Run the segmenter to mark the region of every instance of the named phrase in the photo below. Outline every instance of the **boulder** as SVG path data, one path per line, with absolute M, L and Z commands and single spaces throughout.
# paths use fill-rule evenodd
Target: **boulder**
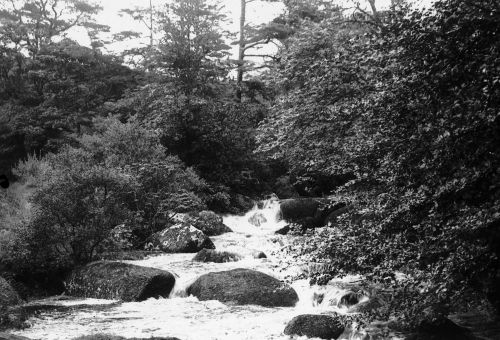
M 344 332 L 344 327 L 337 316 L 308 314 L 305 314 L 294 317 L 287 325 L 284 331 L 284 334 L 289 335 L 295 335 L 320 338 L 323 339 L 336 339 Z
M 193 261 L 200 262 L 212 262 L 217 263 L 234 262 L 238 261 L 242 258 L 237 254 L 225 251 L 219 251 L 211 249 L 202 249 L 197 253 L 193 259 Z
M 360 299 L 360 296 L 357 294 L 353 292 L 348 292 L 342 296 L 338 304 L 339 308 L 341 306 L 345 306 L 349 307 L 354 305 L 358 303 Z
M 190 225 L 178 224 L 154 234 L 151 239 L 153 247 L 169 253 L 195 253 L 204 248 L 215 249 L 213 242 L 201 231 Z
M 471 332 L 466 328 L 459 326 L 450 320 L 446 318 L 442 317 L 435 320 L 430 321 L 426 320 L 421 323 L 416 330 L 417 331 L 406 338 L 409 340 L 471 340 L 475 339 Z
M 275 231 L 275 234 L 285 235 L 289 233 L 291 228 L 289 227 L 291 226 L 287 225 Z
M 140 338 L 125 338 L 125 337 L 106 334 L 95 334 L 93 335 L 83 336 L 72 339 L 75 340 L 179 340 L 178 338 L 172 337 L 162 337 Z
M 174 275 L 167 271 L 119 262 L 98 261 L 76 269 L 72 272 L 65 283 L 67 293 L 79 297 L 86 297 L 106 299 L 118 299 L 124 301 L 141 301 L 151 298 L 168 297 L 175 283 L 175 279 Z
M 233 232 L 230 228 L 223 223 L 223 218 L 211 211 L 203 211 L 198 214 L 198 216 L 194 218 L 192 222 L 193 226 L 201 231 L 205 234 L 209 236 L 217 236 L 229 232 Z
M 260 251 L 256 251 L 253 253 L 253 257 L 256 259 L 267 259 L 267 255 L 264 252 Z
M 326 203 L 327 200 L 320 198 L 294 198 L 292 199 L 286 199 L 281 201 L 280 204 L 282 218 L 286 220 L 293 220 L 310 217 L 314 217 L 317 212 L 319 207 L 321 203 Z
M 0 332 L 0 340 L 30 340 L 29 338 L 12 334 L 8 333 Z
M 72 339 L 75 340 L 179 340 L 178 338 L 172 337 L 162 337 L 140 338 L 125 338 L 125 337 L 106 334 L 95 334 L 93 335 L 83 336 Z
M 233 269 L 235 270 L 209 273 L 201 276 L 188 288 L 187 293 L 196 297 L 200 300 L 214 300 L 241 305 L 254 304 L 268 307 L 287 306 L 294 306 L 298 300 L 298 295 L 292 287 L 266 274 L 257 271 L 246 269 Z
M 248 220 L 249 223 L 255 226 L 260 227 L 262 224 L 267 222 L 267 220 L 263 214 L 259 212 L 257 212 L 253 214 Z
M 335 222 L 337 217 L 347 211 L 347 205 L 343 202 L 338 202 L 323 198 L 295 198 L 283 200 L 280 203 L 281 214 L 283 219 L 290 222 L 295 222 L 307 227 L 318 227 L 323 226 L 329 223 Z

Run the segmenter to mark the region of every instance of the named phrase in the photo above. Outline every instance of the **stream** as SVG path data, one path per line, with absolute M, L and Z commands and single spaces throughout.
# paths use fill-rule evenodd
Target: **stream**
M 282 333 L 287 323 L 294 317 L 301 314 L 316 314 L 334 312 L 346 314 L 346 307 L 340 308 L 329 302 L 338 300 L 347 291 L 334 285 L 320 286 L 310 286 L 307 280 L 289 280 L 303 271 L 304 264 L 285 265 L 280 250 L 296 236 L 286 235 L 277 235 L 273 232 L 285 225 L 285 221 L 279 221 L 279 202 L 270 200 L 265 201 L 262 208 L 255 208 L 244 216 L 225 216 L 224 221 L 234 232 L 211 238 L 218 250 L 239 253 L 243 258 L 239 262 L 217 263 L 204 263 L 191 261 L 195 254 L 166 254 L 137 261 L 125 261 L 137 265 L 157 268 L 173 272 L 176 277 L 175 287 L 168 298 L 151 299 L 141 302 L 121 302 L 110 300 L 84 299 L 77 300 L 57 301 L 53 303 L 61 308 L 53 308 L 37 313 L 27 321 L 32 327 L 14 332 L 32 339 L 55 340 L 72 339 L 79 336 L 103 333 L 131 337 L 173 336 L 183 340 L 199 340 L 246 339 L 251 340 L 291 339 Z M 246 268 L 260 271 L 289 282 L 299 295 L 299 301 L 295 307 L 285 307 L 271 308 L 252 305 L 237 306 L 224 304 L 218 301 L 200 301 L 196 298 L 186 294 L 187 287 L 198 277 L 209 272 L 229 270 L 236 268 Z M 339 339 L 359 340 L 380 338 L 373 334 L 367 335 L 362 331 L 346 330 Z M 247 220 L 256 213 L 262 214 L 268 220 L 257 227 L 251 224 Z M 255 258 L 255 253 L 262 251 L 268 258 Z M 347 277 L 342 281 L 355 281 L 358 277 Z M 320 302 L 316 297 L 321 294 L 325 297 Z M 306 337 L 295 337 L 295 339 L 306 339 Z M 401 338 L 394 335 L 392 339 Z

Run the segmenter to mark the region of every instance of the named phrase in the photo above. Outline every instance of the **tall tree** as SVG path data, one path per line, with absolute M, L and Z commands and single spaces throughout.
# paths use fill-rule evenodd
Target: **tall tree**
M 269 54 L 250 54 L 249 51 L 256 48 L 266 45 L 272 42 L 279 48 L 280 46 L 276 41 L 282 41 L 290 35 L 291 31 L 286 25 L 274 20 L 272 22 L 262 25 L 256 27 L 247 23 L 246 16 L 247 11 L 246 9 L 248 4 L 255 2 L 257 0 L 240 0 L 240 15 L 239 36 L 239 40 L 232 44 L 238 44 L 237 77 L 237 89 L 236 94 L 238 101 L 241 101 L 244 76 L 244 73 L 255 68 L 265 67 L 268 65 L 261 65 L 257 67 L 252 67 L 251 63 L 246 62 L 245 57 L 251 57 L 274 58 L 274 56 Z M 277 2 L 280 0 L 264 0 L 267 2 Z
M 43 46 L 52 43 L 54 38 L 61 36 L 73 27 L 85 27 L 94 32 L 97 30 L 104 31 L 110 28 L 106 26 L 97 24 L 93 18 L 102 8 L 95 4 L 82 0 L 11 0 L 0 3 L 0 44 L 13 48 L 19 51 L 23 50 L 27 50 L 31 57 L 35 58 L 40 50 Z
M 225 31 L 221 25 L 228 19 L 222 12 L 221 6 L 217 4 L 210 4 L 205 0 L 175 0 L 172 4 L 166 5 L 165 12 L 161 14 L 161 30 L 162 36 L 159 42 L 157 60 L 157 72 L 177 82 L 184 94 L 189 95 L 199 90 L 205 91 L 213 84 L 227 76 L 229 70 L 228 65 L 223 59 L 229 56 L 229 47 L 225 42 L 229 36 L 229 32 Z

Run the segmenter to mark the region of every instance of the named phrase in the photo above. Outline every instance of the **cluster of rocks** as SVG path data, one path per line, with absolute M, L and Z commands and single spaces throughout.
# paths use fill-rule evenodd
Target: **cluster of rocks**
M 97 261 L 75 269 L 67 278 L 65 282 L 66 293 L 76 297 L 110 299 L 124 301 L 141 301 L 151 298 L 167 298 L 171 293 L 176 281 L 175 275 L 167 271 L 134 265 L 128 263 L 108 261 Z M 293 307 L 299 300 L 297 292 L 289 285 L 267 274 L 252 269 L 238 269 L 208 273 L 201 276 L 187 288 L 188 295 L 194 296 L 201 301 L 216 300 L 233 305 L 258 305 L 266 307 Z M 198 253 L 194 256 L 193 261 L 221 263 L 239 261 L 241 256 L 231 252 L 217 251 L 209 237 L 231 231 L 214 212 L 202 212 L 188 223 L 178 224 L 156 233 L 151 239 L 153 246 L 161 251 L 170 253 L 187 252 Z M 295 316 L 285 327 L 284 334 L 329 339 L 337 339 L 346 329 L 345 319 L 334 313 L 327 314 L 304 314 Z M 325 216 L 321 203 L 314 199 L 300 200 L 294 199 L 283 202 L 281 206 L 283 218 L 294 219 L 307 217 L 324 219 L 337 217 L 346 206 L 338 205 Z M 410 338 L 415 340 L 426 339 L 453 339 L 466 340 L 471 339 L 470 332 L 447 319 L 443 319 L 432 323 L 424 323 Z M 350 312 L 364 313 L 379 307 L 382 302 L 375 296 L 371 296 L 362 290 L 350 289 L 339 300 L 334 302 L 336 306 L 346 306 Z M 9 307 L 18 305 L 23 302 L 8 282 L 0 277 L 0 318 L 10 318 Z M 128 340 L 124 337 L 104 334 L 96 334 L 76 338 L 73 340 Z M 27 338 L 0 332 L 0 340 L 29 340 Z M 256 226 L 266 222 L 261 216 L 255 215 L 252 220 Z M 158 337 L 149 339 L 164 340 L 180 340 L 172 337 Z M 316 299 L 318 304 L 324 303 L 325 295 L 318 295 Z M 260 252 L 255 258 L 265 258 L 265 254 Z M 141 340 L 136 337 L 129 340 Z
M 194 253 L 204 249 L 216 249 L 209 236 L 217 236 L 232 230 L 223 223 L 222 217 L 210 211 L 202 211 L 196 216 L 190 216 L 184 222 L 176 224 L 156 233 L 151 236 L 148 244 L 149 248 L 158 250 L 169 253 Z

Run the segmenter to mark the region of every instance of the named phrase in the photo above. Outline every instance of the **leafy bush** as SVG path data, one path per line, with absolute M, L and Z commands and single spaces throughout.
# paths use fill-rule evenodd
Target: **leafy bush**
M 273 157 L 287 160 L 295 172 L 318 173 L 334 175 L 351 170 L 357 178 L 340 190 L 341 199 L 352 203 L 361 217 L 357 219 L 347 214 L 335 230 L 314 235 L 304 249 L 314 251 L 314 258 L 332 261 L 331 275 L 360 273 L 393 289 L 393 299 L 382 317 L 396 316 L 408 324 L 416 324 L 430 310 L 438 314 L 469 307 L 468 298 L 481 306 L 483 296 L 497 297 L 490 300 L 498 305 L 498 290 L 492 288 L 500 270 L 500 254 L 498 228 L 500 222 L 499 139 L 500 58 L 498 41 L 500 18 L 499 6 L 494 0 L 436 1 L 433 9 L 426 13 L 406 11 L 388 13 L 388 21 L 377 21 L 375 30 L 358 23 L 330 20 L 305 25 L 289 42 L 289 48 L 284 50 L 278 76 L 285 91 L 275 105 L 269 118 L 260 128 L 260 150 Z
M 186 168 L 178 158 L 171 156 L 160 161 L 152 162 L 136 163 L 125 167 L 127 173 L 133 177 L 136 184 L 134 188 L 134 201 L 131 207 L 135 214 L 135 221 L 138 225 L 133 232 L 140 246 L 150 235 L 164 228 L 173 222 L 173 217 L 178 213 L 184 213 L 203 210 L 206 206 L 200 195 L 207 185 L 194 173 L 192 169 Z
M 203 210 L 206 206 L 202 198 L 205 184 L 192 169 L 187 168 L 177 157 L 167 156 L 154 131 L 146 129 L 135 122 L 122 123 L 114 119 L 106 119 L 97 124 L 98 129 L 94 134 L 81 136 L 79 147 L 66 147 L 56 154 L 50 153 L 41 158 L 31 157 L 18 165 L 15 171 L 22 180 L 27 183 L 33 192 L 30 196 L 31 211 L 26 221 L 15 228 L 13 241 L 9 243 L 11 260 L 18 269 L 54 270 L 92 261 L 99 252 L 113 250 L 117 247 L 141 246 L 150 235 L 168 225 L 172 217 L 177 213 Z
M 117 225 L 125 221 L 129 213 L 123 198 L 131 194 L 131 182 L 128 177 L 114 170 L 89 163 L 90 155 L 79 150 L 69 148 L 56 155 L 49 156 L 52 167 L 50 177 L 37 187 L 31 199 L 33 206 L 32 215 L 29 222 L 20 232 L 20 247 L 26 246 L 29 252 L 30 266 L 41 265 L 40 269 L 55 268 L 84 263 L 92 260 L 103 243 L 110 235 L 110 231 Z

